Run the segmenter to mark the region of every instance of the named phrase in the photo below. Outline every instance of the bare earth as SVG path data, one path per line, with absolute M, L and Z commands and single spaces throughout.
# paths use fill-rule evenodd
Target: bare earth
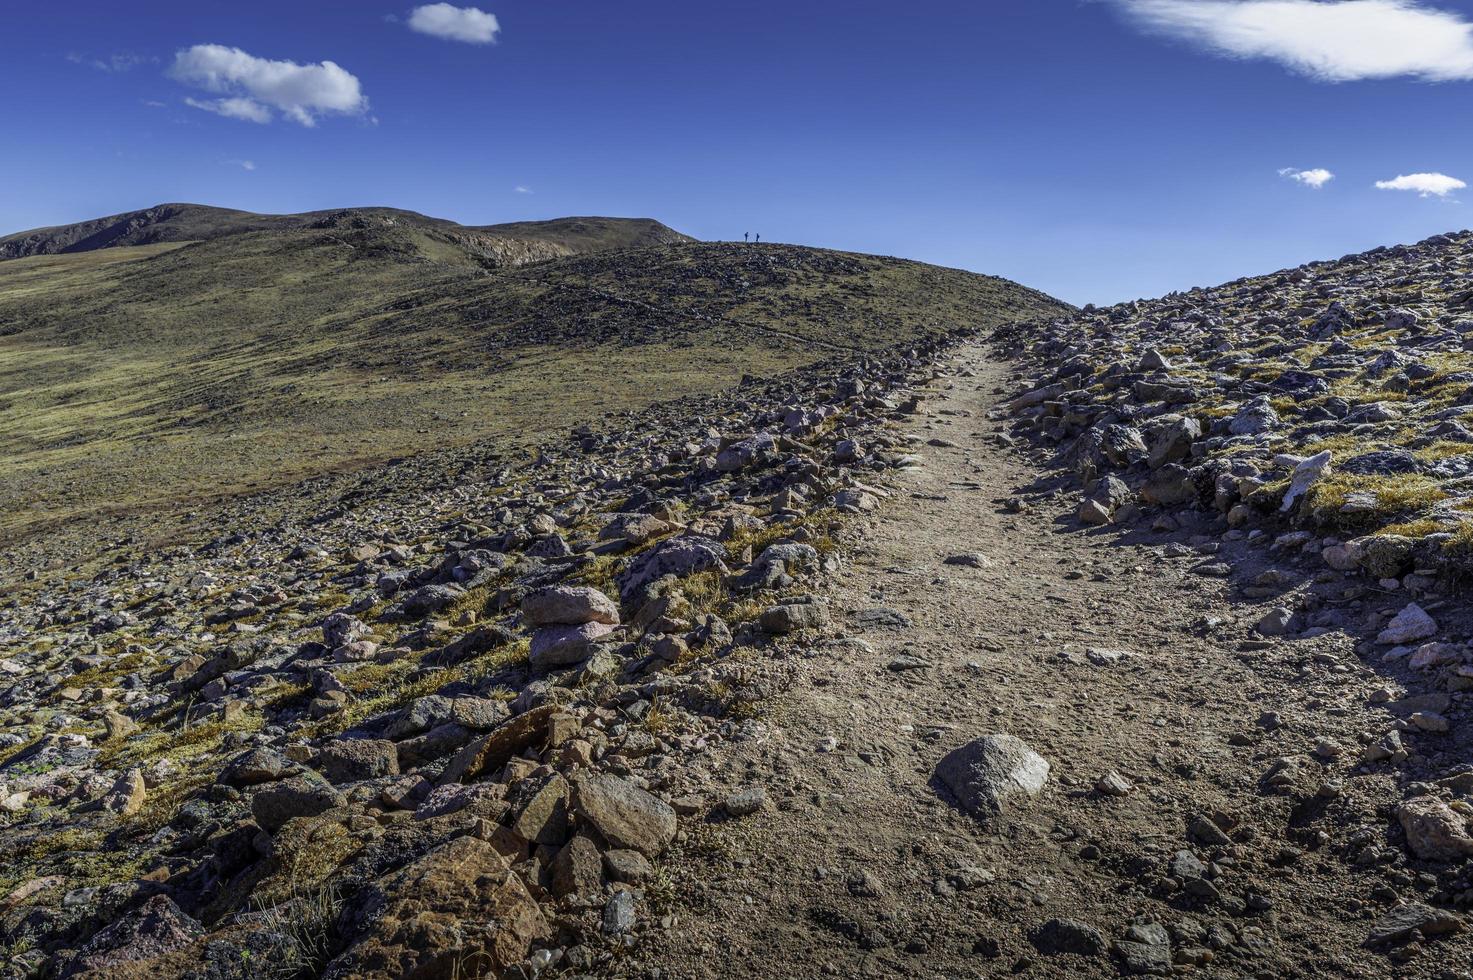
M 1179 965 L 1207 976 L 1467 976 L 1471 943 L 1466 932 L 1410 948 L 1399 963 L 1364 945 L 1372 924 L 1400 901 L 1423 901 L 1438 879 L 1414 861 L 1356 860 L 1358 834 L 1385 848 L 1394 823 L 1387 805 L 1402 798 L 1394 769 L 1360 766 L 1361 733 L 1381 737 L 1394 721 L 1371 693 L 1397 682 L 1355 654 L 1355 639 L 1335 632 L 1309 640 L 1263 642 L 1250 627 L 1270 605 L 1233 599 L 1233 582 L 1191 573 L 1219 534 L 1205 524 L 1168 533 L 1084 531 L 1068 517 L 1078 493 L 1041 480 L 1041 470 L 996 438 L 1004 426 L 988 414 L 1010 388 L 1005 370 L 980 347 L 967 347 L 935 386 L 915 433 L 933 441 L 865 530 L 855 558 L 838 576 L 833 609 L 841 638 L 807 650 L 777 710 L 712 753 L 707 798 L 750 786 L 766 789 L 763 811 L 698 829 L 672 863 L 679 865 L 670 926 L 640 952 L 635 974 L 666 977 L 979 976 L 1118 976 L 1127 968 L 1113 948 L 1133 922 L 1164 925 Z M 1047 788 L 988 827 L 959 811 L 932 777 L 945 753 L 988 732 L 1018 735 L 1053 765 Z M 1037 926 L 1059 917 L 1097 928 L 1104 946 L 1092 955 L 1041 952 L 1030 938 Z M 1168 864 L 1183 849 L 1207 864 L 1211 895 L 1171 889 Z M 1268 549 L 1234 541 L 1217 552 L 1240 582 L 1267 568 Z M 1188 830 L 1203 815 L 1227 830 L 1231 844 L 1205 845 Z M 1276 759 L 1295 759 L 1291 785 L 1272 789 L 1261 781 Z M 1112 770 L 1134 787 L 1122 797 L 1098 792 L 1095 783 Z M 944 564 L 945 557 L 979 551 L 993 562 L 983 569 Z M 883 607 L 901 612 L 910 625 L 879 625 L 863 612 Z M 1118 664 L 1097 665 L 1083 654 L 1089 648 L 1130 651 Z M 1322 737 L 1345 749 L 1336 760 L 1314 754 Z M 1009 514 L 1005 500 L 1022 492 L 1033 508 Z M 1173 541 L 1194 549 L 1174 558 L 1163 547 Z

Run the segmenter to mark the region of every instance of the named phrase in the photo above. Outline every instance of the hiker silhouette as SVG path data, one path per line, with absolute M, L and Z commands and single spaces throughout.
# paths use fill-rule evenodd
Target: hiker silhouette
M 744 233 L 744 243 L 749 243 L 750 237 L 750 233 Z

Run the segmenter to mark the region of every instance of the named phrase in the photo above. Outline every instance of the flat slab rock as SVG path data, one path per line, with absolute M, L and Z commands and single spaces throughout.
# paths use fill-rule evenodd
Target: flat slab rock
M 1438 935 L 1462 930 L 1463 924 L 1461 918 L 1454 913 L 1434 909 L 1421 904 L 1413 903 L 1396 907 L 1373 922 L 1366 944 L 1373 946 L 1394 943 L 1409 939 L 1414 931 L 1426 935 Z

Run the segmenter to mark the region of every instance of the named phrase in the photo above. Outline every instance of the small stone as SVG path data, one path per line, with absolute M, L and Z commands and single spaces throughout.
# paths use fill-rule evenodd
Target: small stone
M 766 804 L 766 791 L 759 787 L 755 787 L 736 791 L 727 796 L 724 805 L 728 814 L 734 817 L 744 817 L 760 811 Z
M 1099 930 L 1088 924 L 1075 919 L 1057 918 L 1045 922 L 1029 934 L 1030 942 L 1044 955 L 1073 954 L 1091 957 L 1102 955 L 1107 947 L 1106 939 Z
M 636 920 L 633 894 L 626 890 L 619 890 L 610 896 L 604 908 L 601 927 L 603 932 L 610 935 L 623 935 L 633 930 Z

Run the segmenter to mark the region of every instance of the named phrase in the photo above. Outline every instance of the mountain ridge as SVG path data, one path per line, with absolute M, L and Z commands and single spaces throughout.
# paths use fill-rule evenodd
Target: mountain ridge
M 0 237 L 0 260 L 83 252 L 115 247 L 210 240 L 254 232 L 401 224 L 452 236 L 487 237 L 538 242 L 560 247 L 565 255 L 594 248 L 625 247 L 695 240 L 653 219 L 585 216 L 473 226 L 397 208 L 374 206 L 329 209 L 289 214 L 267 214 L 182 202 L 172 202 L 73 223 L 29 229 Z

